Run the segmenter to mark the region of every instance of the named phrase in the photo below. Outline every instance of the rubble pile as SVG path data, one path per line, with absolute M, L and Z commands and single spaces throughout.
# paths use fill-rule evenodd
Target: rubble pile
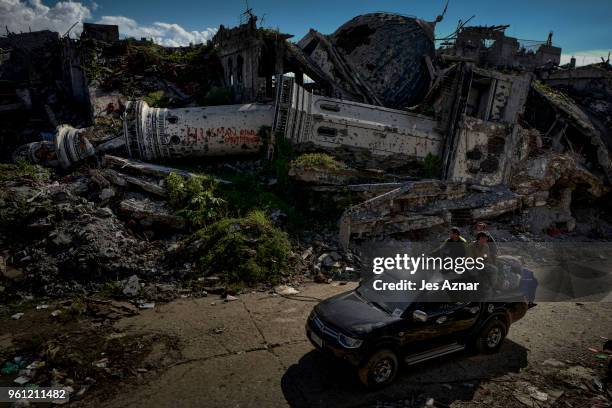
M 112 43 L 87 38 L 79 42 L 83 56 L 83 66 L 87 73 L 90 85 L 99 89 L 101 95 L 111 95 L 118 92 L 123 98 L 144 98 L 151 106 L 168 107 L 181 107 L 197 101 L 201 105 L 218 98 L 214 93 L 210 94 L 211 87 L 218 86 L 222 68 L 212 56 L 211 46 L 202 45 L 180 48 L 165 48 L 147 40 L 130 40 Z
M 99 189 L 88 175 L 72 175 L 62 179 L 56 179 L 47 183 L 28 183 L 27 179 L 3 183 L 1 206 L 4 215 L 3 222 L 2 240 L 6 249 L 3 255 L 6 270 L 19 270 L 18 276 L 13 275 L 11 280 L 16 288 L 26 287 L 34 293 L 52 296 L 59 296 L 92 288 L 96 283 L 120 279 L 131 274 L 150 275 L 156 272 L 163 248 L 138 237 L 107 206 L 111 189 Z M 88 200 L 92 196 L 97 202 Z

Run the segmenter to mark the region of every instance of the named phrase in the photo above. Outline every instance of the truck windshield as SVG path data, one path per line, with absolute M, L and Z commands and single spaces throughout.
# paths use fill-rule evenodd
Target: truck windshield
M 390 314 L 397 315 L 401 315 L 416 300 L 419 291 L 397 290 L 376 290 L 375 287 L 380 287 L 381 283 L 375 284 L 376 279 L 385 283 L 391 283 L 398 284 L 406 277 L 397 276 L 392 273 L 386 273 L 383 278 L 381 275 L 375 275 L 361 282 L 360 286 L 356 290 L 358 294 L 368 302 Z

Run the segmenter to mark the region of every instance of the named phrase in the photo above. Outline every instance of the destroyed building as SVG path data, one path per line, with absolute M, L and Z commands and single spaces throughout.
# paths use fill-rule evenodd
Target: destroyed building
M 0 104 L 0 115 L 4 125 L 0 131 L 0 142 L 3 146 L 2 152 L 4 156 L 10 155 L 9 151 L 24 142 L 40 140 L 40 133 L 69 121 L 79 126 L 91 124 L 91 109 L 88 84 L 88 80 L 82 66 L 82 61 L 77 42 L 67 37 L 60 38 L 58 33 L 44 30 L 17 34 L 9 32 L 6 36 L 0 38 L 0 85 L 1 89 Z
M 552 42 L 553 35 L 551 31 L 546 41 L 521 40 L 506 35 L 505 30 L 510 26 L 506 25 L 497 25 L 493 26 L 479 26 L 461 27 L 456 34 L 455 38 L 448 38 L 444 46 L 440 51 L 440 55 L 447 60 L 457 60 L 472 61 L 481 66 L 485 65 L 498 68 L 518 68 L 531 71 L 537 68 L 547 65 L 559 65 L 561 56 L 561 48 L 554 46 Z
M 507 26 L 461 27 L 453 40 L 436 51 L 434 30 L 441 17 L 432 22 L 391 13 L 375 13 L 355 17 L 328 36 L 312 30 L 296 44 L 287 41 L 292 36 L 257 27 L 257 18 L 250 14 L 247 22 L 235 28 L 221 27 L 211 43 L 223 70 L 222 85 L 232 90 L 234 105 L 170 108 L 150 106 L 144 101 L 126 101 L 123 117 L 123 135 L 101 149 L 117 148 L 130 157 L 146 161 L 215 156 L 256 155 L 265 146 L 268 158 L 273 157 L 276 141 L 287 140 L 297 152 L 326 152 L 348 164 L 350 168 L 331 170 L 293 168 L 290 175 L 311 190 L 329 195 L 347 190 L 366 201 L 346 210 L 340 225 L 346 241 L 352 236 L 388 234 L 425 229 L 446 223 L 464 224 L 522 210 L 532 218 L 541 220 L 534 229 L 541 230 L 553 225 L 572 231 L 575 225 L 569 204 L 575 191 L 599 197 L 607 192 L 612 174 L 609 152 L 609 130 L 592 112 L 547 86 L 574 86 L 576 91 L 593 86 L 579 70 L 568 74 L 558 66 L 561 49 L 552 45 L 552 37 L 528 50 L 517 39 L 505 36 Z M 81 137 L 88 132 L 58 130 L 55 146 L 62 167 L 95 154 Z M 414 181 L 416 171 L 429 162 L 431 180 Z M 609 71 L 603 70 L 597 86 L 609 97 Z M 30 158 L 39 147 L 31 146 L 20 154 Z M 382 173 L 373 178 L 372 168 Z M 582 79 L 571 81 L 572 74 Z M 70 143 L 56 143 L 59 138 Z
M 298 44 L 308 64 L 323 72 L 328 81 L 334 84 L 334 97 L 393 108 L 406 108 L 419 102 L 426 92 L 432 79 L 428 69 L 435 54 L 434 37 L 435 22 L 428 22 L 416 18 L 387 13 L 374 13 L 356 17 L 340 27 L 331 35 L 324 35 L 312 29 Z
M 98 24 L 88 23 L 83 23 L 83 29 L 81 35 L 82 39 L 88 38 L 109 43 L 115 43 L 119 41 L 119 29 L 117 25 Z
M 293 36 L 257 27 L 257 16 L 250 15 L 247 22 L 235 28 L 226 28 L 222 24 L 213 39 L 213 43 L 218 51 L 219 58 L 224 69 L 224 85 L 233 90 L 235 103 L 269 99 L 272 100 L 274 96 L 273 85 L 273 77 L 284 72 L 283 64 L 286 40 Z

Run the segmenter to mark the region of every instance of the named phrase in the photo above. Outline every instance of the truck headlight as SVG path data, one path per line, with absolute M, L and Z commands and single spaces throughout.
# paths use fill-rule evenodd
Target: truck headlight
M 338 339 L 339 342 L 343 347 L 351 349 L 360 347 L 363 341 L 359 339 L 355 339 L 344 335 L 343 334 L 339 334 Z

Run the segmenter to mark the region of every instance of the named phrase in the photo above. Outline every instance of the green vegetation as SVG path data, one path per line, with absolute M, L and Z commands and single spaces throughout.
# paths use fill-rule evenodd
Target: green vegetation
M 23 179 L 27 179 L 38 182 L 45 182 L 49 180 L 51 174 L 49 170 L 40 166 L 32 164 L 24 160 L 20 160 L 17 164 L 12 164 L 0 163 L 0 182 L 13 181 L 22 181 Z
M 291 253 L 291 246 L 287 234 L 273 225 L 263 211 L 254 211 L 242 218 L 224 218 L 206 228 L 200 229 L 193 237 L 199 241 L 198 258 L 196 262 L 196 269 L 205 275 L 214 274 L 219 276 L 226 282 L 237 288 L 245 284 L 250 285 L 263 282 L 273 284 L 278 283 L 281 276 L 287 274 L 289 270 L 289 263 L 288 259 Z
M 27 202 L 25 198 L 19 195 L 11 194 L 0 186 L 0 229 L 14 229 L 29 222 L 33 219 L 45 217 L 52 213 L 54 209 L 48 199 L 39 199 L 34 202 Z M 15 164 L 0 163 L 0 183 L 10 182 L 28 184 L 49 182 L 51 175 L 49 170 L 40 166 L 31 164 L 23 160 Z
M 293 151 L 291 143 L 287 140 L 283 134 L 279 133 L 275 137 L 275 145 L 274 158 L 269 164 L 266 170 L 274 174 L 278 181 L 279 189 L 280 187 L 284 193 L 286 198 L 292 192 L 291 185 L 288 175 L 291 157 L 293 156 Z
M 309 167 L 321 167 L 330 170 L 340 170 L 346 168 L 344 164 L 338 161 L 333 157 L 327 154 L 321 153 L 308 153 L 300 156 L 291 163 L 294 165 Z
M 303 226 L 303 220 L 294 205 L 295 199 L 282 187 L 279 181 L 278 187 L 273 190 L 265 186 L 259 181 L 259 177 L 255 175 L 235 175 L 226 178 L 232 183 L 225 185 L 220 185 L 218 190 L 220 195 L 228 204 L 229 213 L 235 216 L 240 217 L 252 211 L 257 210 L 266 212 L 273 209 L 278 209 L 287 215 L 288 221 L 288 227 L 290 231 L 296 231 Z
M 226 87 L 214 87 L 208 91 L 202 100 L 202 105 L 206 106 L 210 106 L 225 105 L 232 104 L 234 99 L 233 89 Z
M 228 103 L 228 98 L 211 90 L 214 86 L 222 84 L 223 69 L 212 44 L 203 44 L 177 48 L 164 47 L 149 41 L 140 41 L 133 39 L 122 40 L 119 44 L 111 45 L 88 39 L 79 43 L 83 67 L 90 82 L 95 81 L 99 82 L 101 88 L 107 91 L 118 91 L 129 98 L 144 98 L 150 106 L 161 107 L 180 107 L 185 101 L 181 98 L 172 98 L 173 92 L 162 93 L 165 85 L 174 85 L 177 89 L 194 98 L 198 105 Z
M 214 195 L 218 184 L 211 177 L 203 176 L 194 177 L 186 180 L 181 176 L 175 173 L 172 173 L 166 177 L 165 182 L 168 193 L 168 202 L 171 207 L 175 209 L 177 214 L 183 216 L 193 228 L 201 228 L 213 222 L 225 214 L 226 201 Z
M 148 93 L 145 97 L 142 98 L 150 107 L 165 108 L 169 107 L 170 101 L 165 95 L 164 90 L 160 90 Z
M 442 168 L 442 161 L 439 156 L 428 153 L 423 162 L 422 169 L 422 176 L 425 178 L 439 178 L 441 174 Z

